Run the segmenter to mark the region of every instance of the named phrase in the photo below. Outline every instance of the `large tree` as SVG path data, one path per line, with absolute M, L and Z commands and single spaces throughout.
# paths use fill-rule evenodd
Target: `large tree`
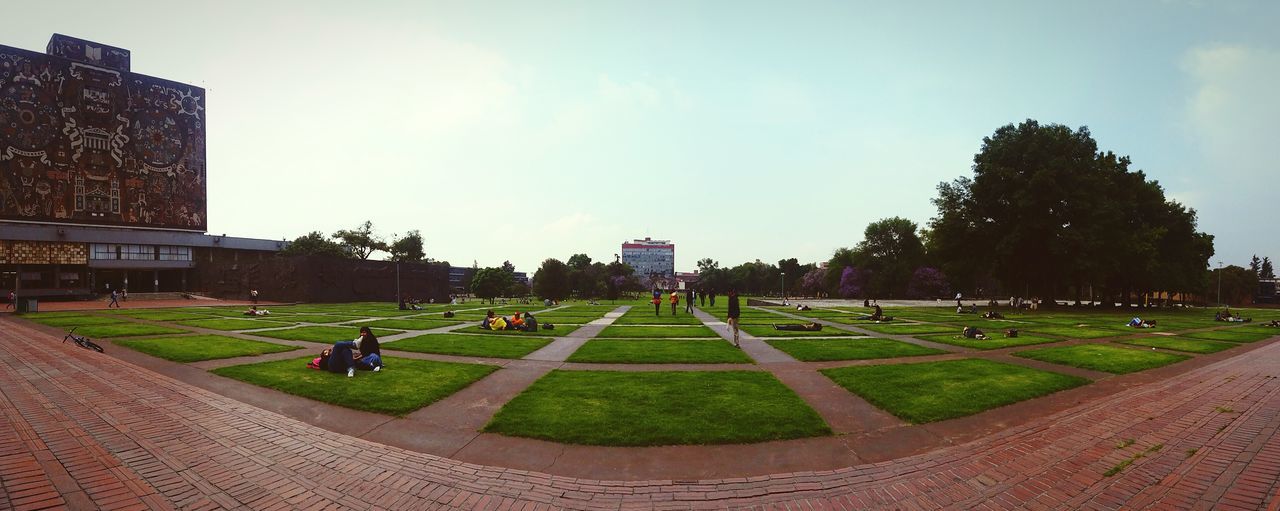
M 938 214 L 930 223 L 929 248 L 935 260 L 943 261 L 943 270 L 962 290 L 994 276 L 1010 294 L 1051 298 L 1074 288 L 1078 296 L 1086 287 L 1104 298 L 1128 301 L 1132 292 L 1193 290 L 1204 273 L 1212 248 L 1212 237 L 1195 231 L 1195 212 L 1165 198 L 1162 187 L 1139 171 L 1129 171 L 1130 159 L 1099 150 L 1088 129 L 1030 121 L 1002 127 L 984 141 L 980 152 L 974 156 L 973 177 L 939 185 Z
M 421 262 L 426 259 L 423 239 L 419 230 L 412 230 L 405 234 L 405 236 L 398 238 L 387 246 L 387 250 L 391 255 L 391 260 L 401 262 Z
M 317 230 L 294 239 L 280 254 L 284 255 L 322 255 L 346 258 L 349 254 L 342 245 L 330 239 Z
M 554 258 L 547 258 L 535 274 L 534 281 L 534 294 L 545 299 L 562 300 L 568 297 L 570 290 L 569 268 L 566 264 Z
M 500 268 L 487 267 L 477 270 L 471 281 L 471 292 L 482 299 L 489 299 L 492 303 L 493 299 L 507 292 L 511 289 L 513 280 L 512 273 Z
M 374 233 L 371 221 L 367 221 L 353 229 L 346 229 L 335 232 L 333 236 L 353 258 L 366 259 L 375 251 L 388 249 L 385 241 Z
M 916 223 L 902 217 L 892 217 L 873 222 L 866 227 L 863 240 L 857 244 L 854 250 L 853 258 L 856 265 L 869 271 L 871 276 L 865 290 L 868 295 L 888 297 L 901 297 L 905 295 L 914 272 L 923 262 L 925 253 L 923 244 L 917 232 L 918 228 Z

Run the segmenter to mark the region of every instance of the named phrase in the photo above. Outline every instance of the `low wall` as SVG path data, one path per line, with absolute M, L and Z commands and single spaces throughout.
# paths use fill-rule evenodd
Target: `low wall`
M 251 289 L 258 289 L 261 301 L 303 302 L 396 301 L 397 279 L 397 262 L 353 260 L 323 256 L 277 256 L 259 260 L 238 262 L 232 261 L 201 262 L 196 267 L 197 281 L 195 287 L 212 297 L 247 299 Z M 426 302 L 432 299 L 439 303 L 448 301 L 448 265 L 441 263 L 399 263 L 399 286 L 403 293 Z

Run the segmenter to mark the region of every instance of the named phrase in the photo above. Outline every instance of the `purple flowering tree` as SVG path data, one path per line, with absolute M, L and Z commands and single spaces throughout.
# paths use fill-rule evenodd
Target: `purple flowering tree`
M 870 276 L 869 271 L 850 266 L 845 267 L 841 275 L 838 291 L 842 298 L 854 298 L 861 295 L 864 291 Z
M 804 275 L 801 279 L 799 285 L 800 292 L 805 296 L 811 296 L 818 297 L 823 290 L 827 272 L 827 268 L 815 268 Z
M 948 283 L 945 274 L 940 270 L 936 268 L 927 266 L 918 268 L 914 272 L 907 291 L 909 296 L 915 298 L 932 298 L 948 296 L 950 292 Z

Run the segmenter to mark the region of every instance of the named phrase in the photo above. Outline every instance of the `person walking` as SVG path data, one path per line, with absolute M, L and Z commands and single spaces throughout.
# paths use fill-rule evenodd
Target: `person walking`
M 15 309 L 16 305 L 16 292 L 12 290 L 7 294 L 7 299 L 6 310 L 11 309 Z
M 695 292 L 693 288 L 689 287 L 686 291 L 686 307 L 685 309 L 686 313 L 692 314 L 694 305 L 695 296 Z
M 118 308 L 120 308 L 120 305 L 118 301 L 119 294 L 116 290 L 112 290 L 110 296 L 110 300 L 108 306 L 108 308 L 112 307 L 113 305 Z
M 250 292 L 250 294 L 251 302 L 254 304 L 258 304 L 258 290 L 254 289 L 253 288 Z
M 728 293 L 729 302 L 728 307 L 727 322 L 732 332 L 734 347 L 740 347 L 739 332 L 740 306 L 738 296 L 735 289 L 731 288 Z
M 679 297 L 678 293 L 676 289 L 672 289 L 669 296 L 669 299 L 671 307 L 671 312 L 673 316 L 677 314 L 677 309 L 679 301 Z
M 697 294 L 699 300 L 700 306 L 705 307 L 706 305 L 706 295 L 705 291 L 700 289 Z
M 127 288 L 121 288 L 120 291 L 120 296 L 122 300 L 122 301 L 127 302 L 128 298 L 128 293 Z
M 655 288 L 653 291 L 652 301 L 651 301 L 655 308 L 655 316 L 660 316 L 661 304 L 661 290 Z
M 714 308 L 715 306 L 716 296 L 716 292 L 713 288 L 709 294 L 709 298 L 710 307 Z

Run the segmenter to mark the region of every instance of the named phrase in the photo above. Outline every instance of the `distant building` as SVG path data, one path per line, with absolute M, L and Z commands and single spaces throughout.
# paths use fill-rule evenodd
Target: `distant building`
M 697 286 L 699 279 L 699 274 L 696 272 L 679 272 L 675 273 L 675 279 L 677 282 L 677 288 L 682 290 Z
M 635 275 L 643 279 L 656 276 L 666 279 L 675 278 L 674 260 L 675 246 L 670 240 L 655 240 L 647 237 L 642 240 L 636 240 L 622 243 L 621 261 L 632 267 L 635 271 Z

